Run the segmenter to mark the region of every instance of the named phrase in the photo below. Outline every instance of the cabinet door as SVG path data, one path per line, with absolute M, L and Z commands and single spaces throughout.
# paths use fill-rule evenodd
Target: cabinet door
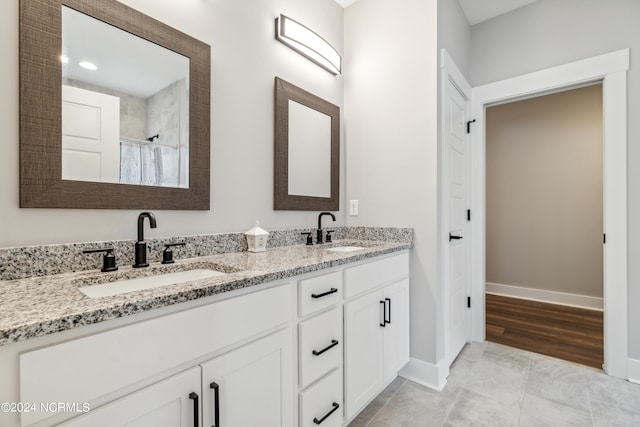
M 244 427 L 250 426 L 271 427 L 290 427 L 292 423 L 293 383 L 292 366 L 292 330 L 288 328 L 246 345 L 201 365 L 202 369 L 203 409 L 203 426 Z
M 139 427 L 198 427 L 200 415 L 199 402 L 201 383 L 201 373 L 200 368 L 196 367 L 145 388 L 128 396 L 96 409 L 60 425 L 67 427 L 112 427 L 116 426 Z
M 390 381 L 409 360 L 409 283 L 408 279 L 404 279 L 384 288 L 385 313 L 384 344 L 384 383 Z
M 345 337 L 344 341 L 345 361 L 345 401 L 346 407 L 345 418 L 350 419 L 372 398 L 379 392 L 383 385 L 383 313 L 384 303 L 382 291 L 376 291 L 345 304 L 344 312 L 345 322 Z

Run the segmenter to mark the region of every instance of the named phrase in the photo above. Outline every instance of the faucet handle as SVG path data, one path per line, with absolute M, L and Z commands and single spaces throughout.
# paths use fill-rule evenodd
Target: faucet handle
M 303 232 L 302 235 L 306 235 L 306 245 L 313 245 L 313 241 L 312 239 L 311 232 Z
M 163 252 L 163 259 L 162 264 L 170 264 L 175 262 L 173 258 L 173 252 L 170 247 L 179 246 L 185 246 L 186 242 L 178 242 L 180 243 L 176 243 L 164 244 L 165 248 Z
M 332 242 L 332 238 L 331 233 L 335 232 L 335 230 L 328 230 L 327 229 L 326 234 L 325 242 L 328 243 Z
M 112 248 L 100 248 L 102 249 L 83 250 L 83 253 L 87 254 L 88 253 L 97 253 L 106 252 L 103 256 L 103 266 L 101 270 L 103 272 L 109 272 L 118 270 L 116 263 L 116 259 L 114 253 L 113 255 L 114 249 Z

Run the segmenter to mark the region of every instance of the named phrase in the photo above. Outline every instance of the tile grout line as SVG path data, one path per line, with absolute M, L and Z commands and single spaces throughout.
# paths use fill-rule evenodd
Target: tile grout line
M 588 379 L 587 391 L 589 402 L 589 410 L 591 421 L 591 425 L 595 427 L 595 421 L 593 411 L 592 398 L 591 394 L 591 390 L 592 376 L 590 375 L 589 374 Z
M 369 426 L 380 412 L 386 407 L 393 398 L 399 391 L 407 382 L 408 380 L 405 378 L 401 377 L 399 378 L 403 378 L 404 381 L 402 383 L 394 392 L 385 403 L 371 418 L 365 425 L 365 427 Z
M 529 357 L 529 361 L 527 366 L 527 370 L 526 379 L 524 385 L 524 389 L 523 389 L 521 398 L 518 418 L 517 425 L 520 425 L 524 404 L 524 399 L 526 395 L 526 392 L 529 381 L 530 380 L 531 368 L 533 362 L 533 358 L 531 356 L 527 356 Z
M 449 408 L 445 417 L 441 425 L 441 427 L 445 425 L 453 409 L 457 403 L 464 390 L 468 390 L 466 387 L 468 379 L 467 377 L 463 385 L 461 385 L 452 403 Z M 470 370 L 469 375 L 471 374 L 476 365 L 480 360 L 483 357 L 486 346 L 485 344 L 479 356 L 475 360 L 471 360 L 467 359 L 468 361 L 472 362 L 472 366 Z

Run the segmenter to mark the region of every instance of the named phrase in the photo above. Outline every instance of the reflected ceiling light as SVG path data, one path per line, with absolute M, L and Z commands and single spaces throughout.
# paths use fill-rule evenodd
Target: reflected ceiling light
M 337 76 L 341 71 L 341 57 L 337 51 L 325 40 L 317 34 L 303 25 L 281 14 L 275 21 L 276 25 L 276 39 L 288 46 L 317 64 L 331 73 Z
M 91 62 L 86 61 L 82 61 L 78 63 L 79 66 L 88 70 L 94 71 L 97 70 L 98 67 L 94 64 Z
M 62 64 L 68 64 L 69 60 L 69 58 L 65 55 L 60 55 L 60 60 Z

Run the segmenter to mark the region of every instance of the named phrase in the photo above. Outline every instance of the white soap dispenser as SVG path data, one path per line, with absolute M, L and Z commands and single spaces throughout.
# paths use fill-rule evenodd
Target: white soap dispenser
M 246 232 L 245 235 L 247 240 L 248 248 L 248 252 L 262 252 L 266 251 L 266 246 L 269 234 L 268 232 L 263 229 L 259 227 L 259 221 L 256 220 L 255 227 Z

